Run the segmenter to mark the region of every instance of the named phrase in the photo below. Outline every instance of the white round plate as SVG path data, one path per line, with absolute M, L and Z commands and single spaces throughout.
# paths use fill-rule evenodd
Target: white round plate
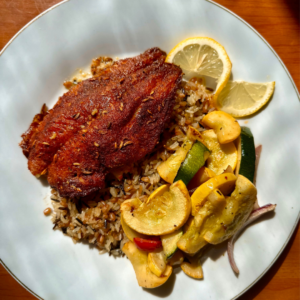
M 299 95 L 287 70 L 277 55 L 261 36 L 241 19 L 218 5 L 202 0 L 91 0 L 87 1 L 73 0 L 56 6 L 36 19 L 19 34 L 0 55 L 0 112 L 1 130 L 0 153 L 0 257 L 3 264 L 26 287 L 38 297 L 45 299 L 156 299 L 161 296 L 170 299 L 225 299 L 233 299 L 239 296 L 262 276 L 277 258 L 290 238 L 299 218 L 300 170 L 300 145 L 299 141 L 300 119 Z M 85 244 L 74 245 L 71 239 L 52 229 L 51 221 L 43 215 L 50 188 L 30 174 L 27 168 L 27 161 L 18 145 L 21 135 L 28 127 L 35 113 L 46 103 L 51 107 L 65 91 L 62 84 L 77 68 L 88 65 L 93 58 L 99 55 L 126 56 L 140 53 L 156 45 L 167 52 L 181 40 L 195 36 L 207 36 L 216 40 L 225 47 L 233 63 L 232 78 L 257 82 L 276 81 L 275 94 L 267 107 L 248 120 L 257 144 L 263 144 L 257 179 L 258 197 L 261 206 L 270 202 L 277 204 L 276 213 L 248 228 L 236 243 L 235 250 L 236 261 L 240 270 L 240 276 L 235 276 L 230 267 L 224 245 L 210 252 L 203 266 L 204 280 L 194 280 L 179 272 L 171 277 L 165 286 L 152 290 L 146 290 L 139 287 L 129 260 L 102 255 Z

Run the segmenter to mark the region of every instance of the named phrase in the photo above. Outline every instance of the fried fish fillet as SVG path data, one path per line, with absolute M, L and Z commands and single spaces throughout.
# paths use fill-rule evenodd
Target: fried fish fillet
M 56 105 L 45 117 L 31 137 L 28 146 L 28 168 L 35 175 L 40 174 L 48 168 L 48 180 L 51 186 L 57 189 L 62 196 L 74 197 L 85 196 L 104 187 L 105 183 L 105 178 L 112 168 L 119 167 L 136 162 L 152 151 L 159 139 L 165 124 L 170 118 L 175 92 L 181 80 L 181 69 L 174 65 L 165 63 L 165 54 L 159 48 L 152 48 L 137 57 L 121 60 L 103 71 L 98 76 L 84 81 L 61 97 Z
M 28 167 L 33 175 L 40 175 L 50 165 L 57 150 L 79 130 L 90 121 L 92 113 L 96 108 L 99 112 L 106 109 L 107 99 L 114 92 L 122 93 L 123 87 L 121 84 L 122 79 L 158 61 L 162 62 L 165 58 L 164 52 L 157 48 L 153 48 L 136 57 L 118 61 L 112 67 L 105 69 L 96 77 L 86 80 L 72 88 L 71 90 L 60 97 L 54 108 L 50 110 L 38 127 L 33 130 L 27 131 L 27 135 L 30 131 L 31 136 L 29 142 L 25 143 L 26 134 L 23 135 L 23 152 L 26 152 L 28 156 Z

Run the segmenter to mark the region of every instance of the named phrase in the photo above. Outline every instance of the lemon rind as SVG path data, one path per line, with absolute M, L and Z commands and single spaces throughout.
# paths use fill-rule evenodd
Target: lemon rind
M 210 46 L 216 50 L 219 56 L 223 63 L 223 71 L 222 75 L 218 78 L 218 82 L 215 93 L 214 94 L 214 98 L 213 98 L 215 105 L 218 96 L 223 88 L 224 88 L 226 84 L 229 79 L 231 72 L 232 64 L 230 59 L 224 47 L 216 41 L 214 39 L 207 37 L 195 37 L 191 38 L 188 38 L 184 40 L 179 43 L 171 50 L 167 56 L 165 61 L 171 63 L 172 63 L 174 57 L 176 53 L 183 50 L 184 47 L 191 44 L 199 44 L 201 45 L 206 44 Z M 201 40 L 204 43 L 200 43 Z
M 241 110 L 238 110 L 232 107 L 225 107 L 220 104 L 219 100 L 216 101 L 216 105 L 217 109 L 218 109 L 229 114 L 234 117 L 239 118 L 248 116 L 253 114 L 257 112 L 258 111 L 269 102 L 274 92 L 275 86 L 275 81 L 271 81 L 273 82 L 260 83 L 263 85 L 264 83 L 267 87 L 267 89 L 264 96 L 261 101 L 256 102 L 256 105 L 255 105 L 250 108 L 245 109 Z M 241 83 L 243 82 L 252 84 L 249 82 L 244 81 L 240 80 L 239 80 L 233 82 L 237 82 Z

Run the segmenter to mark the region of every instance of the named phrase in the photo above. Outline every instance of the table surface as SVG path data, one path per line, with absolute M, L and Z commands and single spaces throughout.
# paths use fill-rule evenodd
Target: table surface
M 244 19 L 251 25 L 266 39 L 279 55 L 287 67 L 295 82 L 299 91 L 300 89 L 300 43 L 299 0 L 216 0 L 216 2 L 226 7 Z M 257 283 L 239 299 L 248 300 L 252 299 L 293 300 L 300 299 L 300 234 L 299 225 L 287 246 L 277 261 L 258 283 Z M 26 24 L 43 11 L 61 1 L 57 0 L 0 0 L 0 50 L 4 47 L 9 40 Z M 24 299 L 30 300 L 37 299 L 25 289 L 0 265 L 0 299 L 4 300 L 13 299 Z

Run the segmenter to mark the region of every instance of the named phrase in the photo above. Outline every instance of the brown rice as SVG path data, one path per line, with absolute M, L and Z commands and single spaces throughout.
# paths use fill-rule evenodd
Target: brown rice
M 181 87 L 177 90 L 174 107 L 171 120 L 165 129 L 160 142 L 151 154 L 144 158 L 144 160 L 131 166 L 127 166 L 125 172 L 123 180 L 119 181 L 113 178 L 109 182 L 108 187 L 101 191 L 95 196 L 84 199 L 71 199 L 60 197 L 56 190 L 51 191 L 51 197 L 53 209 L 52 218 L 51 218 L 54 225 L 53 230 L 60 230 L 66 235 L 70 236 L 75 244 L 80 241 L 86 241 L 99 249 L 101 253 L 109 252 L 111 255 L 117 256 L 122 254 L 121 248 L 127 240 L 122 228 L 120 220 L 120 206 L 122 202 L 128 199 L 137 197 L 143 202 L 156 189 L 165 183 L 160 177 L 157 171 L 157 168 L 161 162 L 166 160 L 182 143 L 187 132 L 188 126 L 192 126 L 200 131 L 204 129 L 199 125 L 204 114 L 215 109 L 211 105 L 212 94 L 205 87 L 199 79 L 191 79 L 190 81 L 182 83 Z M 103 59 L 99 58 L 93 61 L 92 68 L 92 73 L 96 74 L 100 67 L 104 67 L 112 61 L 107 58 Z M 77 76 L 77 80 L 66 81 L 73 84 L 64 84 L 69 87 L 80 81 Z

